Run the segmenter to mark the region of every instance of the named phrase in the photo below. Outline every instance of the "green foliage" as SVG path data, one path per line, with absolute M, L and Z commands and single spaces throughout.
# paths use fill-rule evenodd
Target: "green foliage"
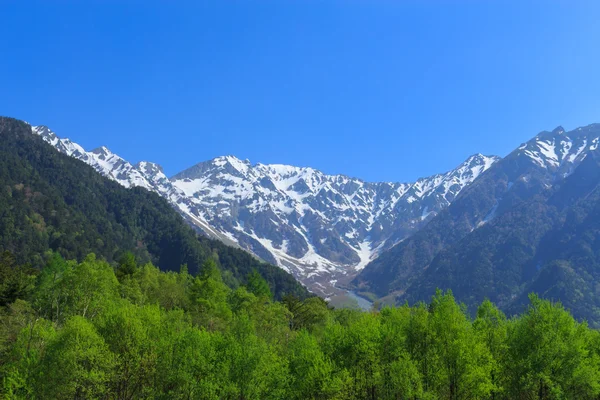
M 248 275 L 247 280 L 246 287 L 248 291 L 252 293 L 259 298 L 272 299 L 272 294 L 268 284 L 255 269 L 254 271 Z
M 102 337 L 98 333 L 94 325 L 88 320 L 80 316 L 73 316 L 65 324 L 55 337 L 48 345 L 41 361 L 37 368 L 39 372 L 34 384 L 37 398 L 58 399 L 83 398 L 98 398 L 109 392 L 109 386 L 112 376 L 115 372 L 116 355 L 112 353 Z
M 450 292 L 442 294 L 439 290 L 430 304 L 429 325 L 432 338 L 428 351 L 433 352 L 436 372 L 432 380 L 433 389 L 443 398 L 454 399 L 465 398 L 469 396 L 480 398 L 488 396 L 491 388 L 490 375 L 490 364 L 491 358 L 488 350 L 473 329 L 464 309 L 457 304 Z
M 132 252 L 126 252 L 119 260 L 118 265 L 116 269 L 116 273 L 117 277 L 121 280 L 128 276 L 132 275 L 136 272 L 138 267 L 135 256 Z
M 506 375 L 503 371 L 503 367 L 509 360 L 507 357 L 508 348 L 507 337 L 507 321 L 504 314 L 488 300 L 485 300 L 478 309 L 477 316 L 473 324 L 474 329 L 479 338 L 485 345 L 490 354 L 491 358 L 489 362 L 489 372 L 490 394 L 492 398 L 500 397 L 505 387 L 507 387 Z
M 5 362 L 2 367 L 4 396 L 9 399 L 32 399 L 39 395 L 43 399 L 41 387 L 45 373 L 55 373 L 46 370 L 47 360 L 46 355 L 50 342 L 56 341 L 56 331 L 51 322 L 43 319 L 34 319 L 27 322 L 14 337 L 8 336 L 9 348 L 5 355 Z M 7 320 L 6 316 L 3 321 Z
M 112 267 L 104 261 L 97 260 L 94 254 L 89 254 L 82 263 L 66 262 L 55 256 L 49 264 L 48 268 L 43 270 L 38 283 L 39 289 L 35 294 L 34 303 L 40 315 L 55 322 L 63 322 L 67 316 L 79 315 L 83 317 L 94 318 L 118 298 L 119 286 Z
M 5 252 L 0 255 L 0 307 L 9 305 L 19 298 L 24 298 L 31 289 L 34 282 L 34 275 L 36 271 L 27 266 L 17 265 L 15 259 L 10 252 Z
M 316 338 L 305 331 L 300 331 L 296 337 L 290 343 L 288 349 L 288 356 L 291 379 L 290 386 L 294 388 L 290 394 L 292 399 L 304 400 L 305 399 L 323 399 L 334 398 L 336 394 L 343 388 L 343 382 L 340 376 L 336 373 L 334 364 L 331 359 L 324 354 Z
M 522 316 L 508 319 L 489 300 L 482 303 L 473 322 L 463 305 L 457 304 L 451 292 L 437 292 L 429 304 L 384 308 L 380 311 L 334 310 L 319 298 L 301 299 L 288 295 L 283 303 L 271 300 L 268 296 L 252 293 L 242 286 L 232 290 L 224 282 L 216 262 L 209 258 L 195 278 L 182 267 L 180 272 L 162 272 L 150 263 L 133 268 L 118 280 L 112 266 L 90 254 L 81 262 L 65 261 L 55 253 L 37 276 L 31 275 L 32 285 L 21 298 L 0 309 L 0 397 L 10 399 L 112 398 L 119 399 L 350 399 L 354 400 L 443 399 L 597 399 L 600 394 L 600 333 L 576 322 L 562 306 L 531 296 L 529 309 Z
M 194 279 L 190 287 L 191 299 L 193 310 L 192 314 L 195 321 L 198 324 L 212 330 L 222 327 L 231 319 L 231 311 L 227 303 L 230 290 L 223 282 L 221 275 L 213 260 L 208 260 L 204 265 L 201 274 Z
M 600 360 L 594 350 L 589 347 L 590 332 L 585 324 L 577 323 L 567 311 L 559 304 L 554 304 L 540 299 L 534 295 L 530 295 L 531 303 L 526 313 L 519 319 L 512 321 L 508 328 L 508 355 L 512 366 L 508 375 L 510 382 L 510 392 L 514 395 L 522 393 L 544 399 L 559 399 L 566 398 L 589 399 L 596 398 L 600 390 Z
M 292 295 L 284 297 L 283 302 L 291 314 L 289 325 L 291 329 L 295 330 L 306 329 L 310 331 L 323 327 L 330 314 L 327 303 L 322 299 L 318 297 L 313 297 L 303 301 Z

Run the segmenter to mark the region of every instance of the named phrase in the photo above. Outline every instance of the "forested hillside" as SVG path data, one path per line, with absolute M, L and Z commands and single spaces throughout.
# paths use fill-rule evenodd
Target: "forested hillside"
M 132 252 L 141 261 L 151 261 L 161 269 L 178 271 L 184 263 L 192 275 L 199 273 L 202 264 L 209 258 L 215 259 L 222 269 L 225 281 L 232 287 L 245 282 L 247 276 L 256 270 L 267 280 L 275 295 L 280 298 L 286 294 L 295 294 L 303 298 L 309 294 L 292 276 L 279 268 L 259 261 L 244 251 L 226 246 L 219 242 L 198 236 L 166 201 L 156 194 L 140 188 L 126 189 L 101 175 L 84 163 L 60 153 L 31 132 L 31 127 L 24 122 L 8 118 L 0 118 L 0 252 L 9 252 L 18 264 L 25 264 L 38 269 L 45 264 L 51 251 L 56 251 L 67 259 L 82 260 L 90 252 L 112 264 L 121 259 L 125 253 Z
M 586 320 L 594 327 L 600 327 L 600 193 L 600 123 L 566 132 L 560 127 L 550 132 L 542 132 L 494 165 L 471 185 L 446 209 L 430 221 L 427 226 L 368 265 L 355 282 L 358 288 L 394 303 L 401 304 L 407 301 L 412 304 L 429 299 L 438 288 L 451 289 L 458 300 L 465 303 L 473 316 L 482 301 L 487 297 L 508 314 L 521 312 L 527 303 L 529 293 L 534 292 L 547 299 L 559 300 L 580 320 Z
M 273 303 L 267 284 L 255 273 L 246 286 L 233 290 L 223 283 L 219 269 L 209 260 L 196 278 L 184 271 L 163 273 L 150 264 L 141 265 L 130 256 L 116 268 L 90 254 L 81 263 L 67 262 L 55 253 L 40 273 L 0 263 L 3 284 L 0 288 L 4 302 L 0 309 L 0 397 L 11 399 L 207 399 L 263 400 L 268 399 L 383 399 L 597 399 L 600 394 L 600 333 L 574 320 L 562 306 L 531 296 L 529 308 L 520 317 L 509 319 L 490 302 L 481 303 L 475 319 L 471 319 L 450 293 L 439 292 L 426 304 L 388 308 L 368 313 L 352 310 L 329 310 L 325 302 L 316 296 L 302 301 L 292 295 Z
M 490 298 L 503 309 L 512 312 L 519 312 L 527 303 L 527 294 L 534 291 L 544 297 L 561 301 L 578 319 L 586 319 L 594 328 L 600 325 L 600 301 L 598 296 L 600 275 L 600 159 L 595 152 L 590 154 L 570 176 L 560 183 L 519 204 L 489 223 L 476 230 L 463 240 L 445 249 L 438 254 L 420 278 L 408 289 L 403 297 L 411 303 L 427 299 L 438 287 L 451 288 L 456 297 L 470 306 L 473 313 L 484 298 Z

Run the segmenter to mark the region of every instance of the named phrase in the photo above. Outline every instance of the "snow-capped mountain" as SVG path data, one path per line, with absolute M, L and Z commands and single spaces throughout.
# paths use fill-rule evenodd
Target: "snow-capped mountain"
M 32 127 L 33 133 L 37 134 L 60 151 L 92 165 L 95 169 L 126 187 L 139 186 L 156 192 L 170 201 L 188 221 L 206 234 L 246 249 L 263 259 L 291 272 L 313 291 L 326 295 L 334 294 L 336 284 L 349 279 L 384 250 L 405 239 L 452 202 L 461 191 L 499 159 L 478 154 L 470 157 L 455 169 L 446 173 L 420 179 L 413 183 L 371 183 L 341 175 L 327 175 L 315 169 L 280 165 L 252 164 L 232 156 L 219 157 L 196 165 L 168 179 L 159 165 L 150 162 L 130 163 L 103 147 L 88 152 L 68 139 L 59 139 L 47 126 Z
M 109 150 L 105 147 L 100 147 L 88 152 L 83 147 L 67 138 L 58 138 L 55 133 L 45 126 L 32 126 L 32 132 L 41 136 L 44 140 L 52 145 L 59 151 L 68 155 L 79 159 L 92 166 L 99 172 L 126 187 L 139 186 L 152 191 L 153 186 L 149 183 L 142 171 Z
M 217 158 L 197 165 L 172 177 L 170 181 L 194 202 L 194 207 L 187 211 L 200 217 L 232 240 L 266 260 L 278 264 L 310 284 L 329 286 L 334 281 L 361 269 L 383 249 L 388 248 L 412 233 L 451 202 L 461 190 L 495 162 L 497 158 L 478 155 L 471 157 L 457 168 L 447 173 L 421 179 L 414 183 L 371 183 L 341 175 L 327 175 L 314 169 L 280 165 L 253 164 L 230 156 Z M 330 282 L 323 282 L 325 276 Z
M 589 152 L 597 149 L 599 144 L 598 125 L 594 124 L 585 127 L 581 127 L 571 132 L 567 132 L 560 126 L 555 129 L 551 132 L 542 132 L 528 142 L 523 144 L 513 153 L 516 155 L 524 155 L 530 158 L 533 163 L 540 167 L 554 172 L 558 178 L 563 178 L 571 173 L 576 166 L 586 157 Z

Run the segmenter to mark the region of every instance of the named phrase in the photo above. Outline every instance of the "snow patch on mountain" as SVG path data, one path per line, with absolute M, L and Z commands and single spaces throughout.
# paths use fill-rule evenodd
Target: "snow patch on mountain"
M 556 172 L 558 177 L 564 177 L 572 172 L 574 166 L 579 164 L 586 156 L 588 151 L 593 151 L 597 149 L 600 138 L 599 139 L 593 124 L 567 133 L 561 126 L 550 132 L 543 132 L 528 142 L 520 146 L 516 151 L 525 155 L 533 162 L 540 167 L 546 169 Z

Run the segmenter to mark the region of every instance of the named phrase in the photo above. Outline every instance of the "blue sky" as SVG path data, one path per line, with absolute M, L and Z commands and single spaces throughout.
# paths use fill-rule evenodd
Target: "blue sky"
M 131 161 L 147 160 L 162 163 L 168 175 L 215 156 L 230 154 L 256 162 L 311 166 L 329 173 L 342 173 L 373 181 L 408 181 L 452 168 L 474 152 L 503 155 L 542 130 L 562 125 L 568 129 L 600 120 L 600 1 L 382 0 L 126 1 L 8 1 L 2 3 L 0 82 L 0 113 L 49 126 L 61 136 L 70 137 L 89 149 L 103 145 Z

